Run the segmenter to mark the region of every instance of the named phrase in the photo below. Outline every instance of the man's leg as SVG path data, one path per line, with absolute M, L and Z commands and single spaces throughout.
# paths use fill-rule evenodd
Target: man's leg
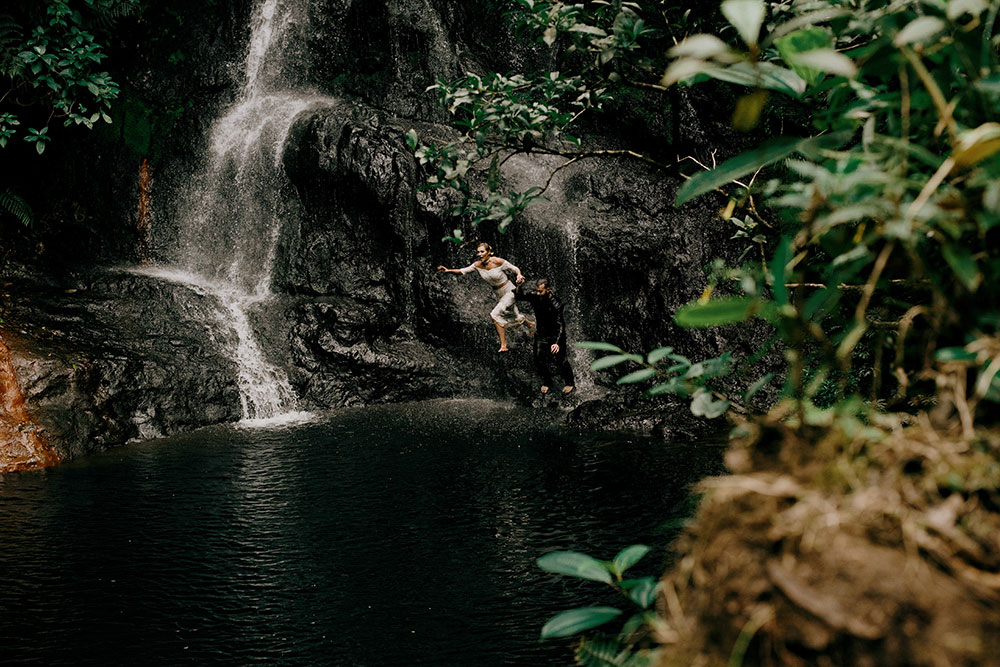
M 533 359 L 536 371 L 542 379 L 542 384 L 540 390 L 543 394 L 548 392 L 549 388 L 552 384 L 552 378 L 547 358 L 552 356 L 549 350 L 551 343 L 541 340 L 536 336 L 534 340 Z
M 559 351 L 555 356 L 554 361 L 559 374 L 564 378 L 565 385 L 562 391 L 566 393 L 573 391 L 575 384 L 575 377 L 570 364 L 567 358 L 567 347 L 565 337 L 559 340 Z

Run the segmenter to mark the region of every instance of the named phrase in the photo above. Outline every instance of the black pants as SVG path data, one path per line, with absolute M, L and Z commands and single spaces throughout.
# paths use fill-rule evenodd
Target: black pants
M 575 385 L 574 374 L 566 357 L 567 353 L 566 336 L 562 336 L 559 340 L 545 339 L 536 336 L 534 343 L 534 361 L 535 367 L 542 379 L 544 386 L 552 386 L 553 382 L 552 370 L 553 366 L 557 373 L 561 375 L 566 385 L 571 386 Z M 559 352 L 554 356 L 551 352 L 551 344 L 559 344 Z

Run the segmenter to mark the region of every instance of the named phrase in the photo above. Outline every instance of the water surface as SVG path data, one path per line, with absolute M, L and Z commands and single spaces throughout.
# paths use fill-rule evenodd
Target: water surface
M 551 615 L 569 607 L 609 602 L 601 584 L 568 580 L 539 571 L 534 559 L 552 550 L 578 550 L 608 559 L 624 545 L 641 542 L 656 546 L 637 574 L 659 573 L 671 533 L 662 525 L 688 511 L 689 483 L 721 470 L 718 446 L 662 442 L 638 436 L 570 433 L 560 428 L 553 413 L 470 399 L 332 412 L 311 423 L 269 429 L 219 428 L 118 449 L 49 470 L 0 476 L 0 664 L 79 665 L 147 664 L 304 665 L 521 665 L 572 664 L 567 641 L 538 642 L 540 627 Z

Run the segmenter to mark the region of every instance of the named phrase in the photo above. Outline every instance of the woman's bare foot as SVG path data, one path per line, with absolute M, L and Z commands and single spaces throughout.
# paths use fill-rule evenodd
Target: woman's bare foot
M 498 349 L 498 353 L 508 352 L 510 350 L 505 346 L 503 346 Z
M 573 391 L 575 387 L 571 385 L 567 385 L 562 388 L 562 393 L 567 394 Z
M 540 391 L 543 395 L 544 394 L 548 393 L 549 389 L 549 387 L 544 385 L 542 387 L 541 385 Z

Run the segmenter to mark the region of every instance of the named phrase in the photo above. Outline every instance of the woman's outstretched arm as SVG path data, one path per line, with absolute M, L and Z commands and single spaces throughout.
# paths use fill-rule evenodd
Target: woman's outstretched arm
M 516 276 L 516 284 L 519 285 L 524 282 L 525 278 L 520 269 L 506 260 L 498 257 L 499 258 L 495 258 L 501 262 L 499 268 L 506 270 L 510 270 L 515 272 Z
M 452 274 L 460 275 L 468 273 L 475 269 L 473 265 L 460 269 L 454 269 L 448 268 L 442 265 L 437 266 L 437 271 Z

